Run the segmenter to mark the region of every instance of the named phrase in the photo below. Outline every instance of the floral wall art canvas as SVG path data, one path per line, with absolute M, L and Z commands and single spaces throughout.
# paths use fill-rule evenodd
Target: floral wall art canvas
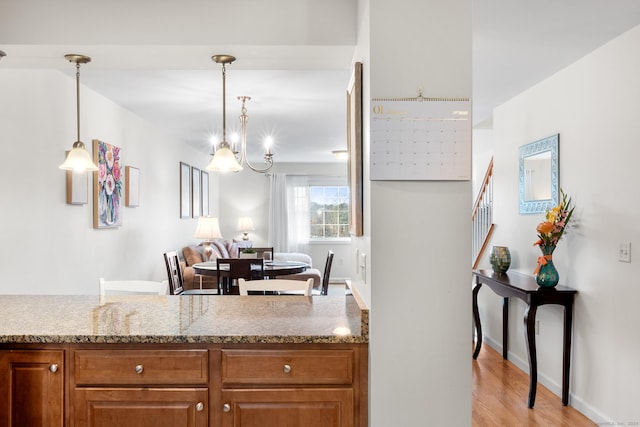
M 120 148 L 102 141 L 97 140 L 93 140 L 93 147 L 94 161 L 98 167 L 98 171 L 94 173 L 94 228 L 107 228 L 116 227 L 122 225 L 122 212 L 121 208 L 123 201 L 122 162 L 120 156 L 121 152 Z

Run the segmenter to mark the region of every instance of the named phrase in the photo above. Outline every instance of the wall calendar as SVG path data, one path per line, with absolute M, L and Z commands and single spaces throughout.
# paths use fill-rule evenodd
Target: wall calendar
M 471 101 L 467 98 L 425 98 L 421 95 L 416 98 L 404 98 L 390 99 L 372 98 L 370 164 L 370 180 L 471 180 L 471 136 L 472 132 L 471 113 Z

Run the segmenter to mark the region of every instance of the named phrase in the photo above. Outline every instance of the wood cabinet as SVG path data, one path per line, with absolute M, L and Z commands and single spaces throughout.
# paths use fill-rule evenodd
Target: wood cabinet
M 75 389 L 74 404 L 74 426 L 109 427 L 138 427 L 142 426 L 167 427 L 206 427 L 208 423 L 208 388 L 172 388 L 168 387 L 154 388 L 79 387 Z
M 19 426 L 35 426 L 60 427 L 64 425 L 64 350 L 7 350 L 1 349 L 0 354 L 0 427 Z
M 58 344 L 0 345 L 0 427 L 18 426 L 79 427 L 121 426 L 188 427 L 208 426 L 219 427 L 367 427 L 368 344 L 141 344 Z
M 362 401 L 360 393 L 367 393 L 359 387 L 366 386 L 355 380 L 360 372 L 360 348 L 334 349 L 306 349 L 302 346 L 280 350 L 268 349 L 221 349 L 221 375 L 222 427 L 348 427 L 366 425 L 366 415 L 359 410 L 366 407 L 366 402 Z
M 141 346 L 121 348 L 114 346 L 102 348 L 84 348 L 72 350 L 73 394 L 73 421 L 75 426 L 103 426 L 136 427 L 143 425 L 158 427 L 204 427 L 208 425 L 209 402 L 209 358 L 207 349 L 175 349 L 163 350 Z

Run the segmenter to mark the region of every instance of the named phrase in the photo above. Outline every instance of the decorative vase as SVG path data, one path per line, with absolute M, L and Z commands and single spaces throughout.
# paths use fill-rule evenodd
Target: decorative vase
M 538 265 L 536 269 L 536 281 L 540 287 L 549 288 L 555 287 L 559 281 L 559 274 L 553 263 L 552 256 L 556 246 L 552 245 L 539 245 L 543 255 L 538 258 Z
M 505 246 L 493 246 L 489 258 L 493 271 L 499 274 L 505 273 L 508 269 L 510 267 L 511 259 L 509 248 Z

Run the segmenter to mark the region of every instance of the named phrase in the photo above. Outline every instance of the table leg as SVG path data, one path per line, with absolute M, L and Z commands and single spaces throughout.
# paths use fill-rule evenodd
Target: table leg
M 537 306 L 533 305 L 529 305 L 525 312 L 524 320 L 525 332 L 529 362 L 529 369 L 530 381 L 529 394 L 528 407 L 533 408 L 535 402 L 537 381 L 537 362 L 535 336 L 535 321 L 537 309 Z
M 572 325 L 572 311 L 573 302 L 568 303 L 564 308 L 565 309 L 563 338 L 563 369 L 562 392 L 562 402 L 564 406 L 568 406 L 570 372 L 570 365 Z
M 509 298 L 504 296 L 503 301 L 503 359 L 508 360 L 508 336 L 509 314 Z
M 473 359 L 477 359 L 482 345 L 482 330 L 477 301 L 478 292 L 482 285 L 481 283 L 476 283 L 473 289 L 472 298 L 472 304 L 473 316 L 476 332 L 476 344 L 475 349 L 473 355 Z

